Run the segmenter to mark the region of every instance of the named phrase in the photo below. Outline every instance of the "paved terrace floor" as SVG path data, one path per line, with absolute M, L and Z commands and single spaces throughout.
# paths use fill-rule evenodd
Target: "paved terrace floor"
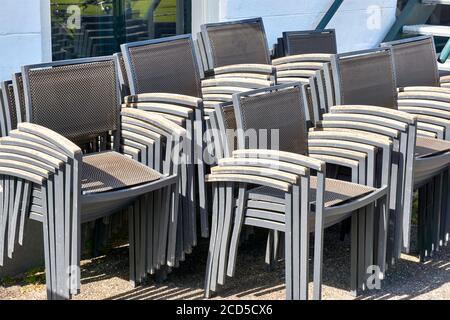
M 95 259 L 82 261 L 82 279 L 81 294 L 73 298 L 76 299 L 203 299 L 203 281 L 208 241 L 201 241 L 199 245 L 180 267 L 171 273 L 167 282 L 158 284 L 151 280 L 146 284 L 137 288 L 131 288 L 128 281 L 128 246 L 123 246 L 112 249 L 106 254 Z M 357 299 L 450 299 L 450 246 L 444 248 L 434 256 L 433 260 L 423 264 L 413 255 L 403 255 L 401 261 L 388 271 L 387 279 L 383 282 L 381 290 L 368 291 Z M 284 299 L 284 266 L 281 261 L 273 272 L 267 272 L 264 262 L 265 241 L 263 235 L 250 240 L 241 248 L 238 259 L 237 273 L 234 279 L 228 278 L 226 284 L 213 299 Z M 323 299 L 355 299 L 349 294 L 350 246 L 349 238 L 342 243 L 339 239 L 337 229 L 326 233 L 326 245 L 324 255 L 324 278 Z M 46 299 L 43 272 L 39 271 L 19 279 L 10 279 L 0 286 L 0 299 Z

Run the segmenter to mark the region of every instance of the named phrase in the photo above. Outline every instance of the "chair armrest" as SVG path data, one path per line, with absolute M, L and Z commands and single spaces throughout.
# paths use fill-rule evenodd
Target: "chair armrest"
M 297 62 L 303 62 L 308 61 L 313 62 L 311 61 L 318 62 L 329 62 L 332 58 L 335 55 L 331 54 L 318 54 L 315 53 L 311 54 L 301 54 L 284 57 L 272 60 L 272 64 L 275 66 L 282 64 Z
M 131 103 L 148 102 L 153 102 L 172 103 L 198 108 L 202 107 L 202 99 L 200 98 L 185 95 L 166 93 L 144 93 L 142 94 L 133 95 L 125 97 L 125 103 L 127 104 Z
M 399 138 L 399 131 L 385 127 L 381 125 L 376 125 L 363 122 L 336 121 L 331 121 L 323 120 L 316 122 L 316 127 L 318 128 L 342 130 L 356 130 L 369 132 L 373 133 L 387 136 L 393 138 Z
M 422 115 L 435 117 L 447 120 L 450 120 L 450 111 L 448 111 L 426 107 L 416 106 L 408 106 L 400 107 L 399 105 L 399 110 L 413 114 L 418 115 Z
M 246 149 L 239 150 L 233 151 L 233 158 L 246 158 L 265 159 L 269 159 L 276 160 L 289 163 L 294 164 L 318 171 L 325 171 L 325 163 L 321 161 L 303 155 L 292 153 L 274 150 Z
M 409 124 L 414 124 L 416 120 L 414 116 L 405 112 L 383 107 L 362 105 L 342 105 L 340 106 L 334 106 L 330 108 L 330 113 L 352 113 L 357 114 L 377 116 L 389 119 L 396 121 L 400 121 Z
M 211 87 L 234 87 L 252 89 L 256 89 L 273 85 L 272 81 L 245 78 L 231 77 L 226 78 L 220 78 L 206 79 L 202 81 L 202 88 Z
M 275 70 L 273 66 L 272 65 L 260 64 L 235 64 L 233 65 L 229 65 L 221 67 L 218 67 L 213 70 L 214 75 L 217 75 L 229 73 L 255 73 L 270 74 L 274 74 Z
M 210 174 L 205 176 L 205 181 L 210 183 L 225 182 L 237 183 L 254 184 L 262 186 L 265 186 L 281 190 L 285 192 L 289 192 L 291 188 L 291 184 L 278 180 L 270 178 L 252 175 L 236 174 Z
M 155 114 L 141 110 L 137 109 L 130 108 L 126 108 L 121 110 L 121 117 L 128 117 L 142 122 L 144 128 L 145 128 L 145 124 L 149 124 L 156 127 L 160 128 L 175 135 L 182 136 L 186 136 L 186 130 L 180 126 L 160 115 Z
M 398 93 L 398 100 L 407 99 L 429 100 L 431 100 L 445 102 L 450 102 L 450 89 L 448 89 L 447 88 L 448 92 L 444 92 L 440 91 L 441 92 L 423 91 L 403 91 Z
M 193 112 L 192 108 L 188 107 L 185 107 L 178 105 L 166 103 L 152 102 L 141 102 L 137 103 L 122 104 L 122 109 L 127 108 L 133 108 L 145 111 L 155 112 L 159 113 L 168 114 L 188 119 L 192 116 Z
M 296 184 L 298 181 L 298 177 L 297 175 L 269 168 L 256 167 L 246 166 L 234 166 L 218 166 L 211 168 L 211 174 L 243 174 L 259 176 L 266 177 L 270 177 L 274 179 L 286 182 L 292 184 Z
M 445 111 L 450 112 L 450 102 L 445 102 L 432 100 L 416 99 L 399 99 L 398 102 L 399 109 L 402 107 L 418 107 L 427 108 Z
M 303 166 L 287 162 L 280 160 L 269 159 L 243 158 L 224 158 L 220 159 L 218 163 L 221 168 L 222 166 L 229 167 L 235 166 L 244 167 L 256 167 L 260 168 L 271 169 L 280 171 L 301 176 L 308 174 L 308 169 Z
M 420 92 L 433 93 L 437 93 L 450 94 L 450 89 L 448 88 L 443 87 L 425 86 L 408 86 L 410 87 L 406 87 L 398 88 L 399 93 L 400 92 Z
M 18 124 L 18 131 L 25 132 L 34 135 L 51 143 L 63 152 L 70 158 L 74 158 L 77 156 L 81 156 L 82 152 L 80 148 L 75 144 L 68 139 L 56 132 L 52 130 L 39 125 L 25 122 Z

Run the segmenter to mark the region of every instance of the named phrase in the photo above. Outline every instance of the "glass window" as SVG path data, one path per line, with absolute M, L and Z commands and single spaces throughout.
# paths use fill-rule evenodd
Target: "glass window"
M 107 55 L 120 51 L 120 44 L 124 43 L 169 36 L 179 34 L 190 33 L 191 15 L 191 0 L 61 0 L 51 0 L 52 38 L 52 46 L 53 60 L 59 60 L 94 56 Z

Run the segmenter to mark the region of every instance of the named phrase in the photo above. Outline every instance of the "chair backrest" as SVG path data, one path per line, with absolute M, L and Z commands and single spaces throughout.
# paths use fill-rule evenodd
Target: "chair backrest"
M 26 115 L 27 121 L 41 125 L 57 132 L 77 143 L 87 141 L 107 132 L 118 132 L 120 117 L 119 117 L 121 105 L 117 63 L 113 56 L 71 60 L 31 65 L 22 67 L 26 106 Z M 114 140 L 117 146 L 119 142 Z
M 122 53 L 115 53 L 114 56 L 116 59 L 117 64 L 119 67 L 119 81 L 121 89 L 121 93 L 122 97 L 124 97 L 130 95 L 129 83 L 124 59 Z
M 236 119 L 233 103 L 231 102 L 227 102 L 225 103 L 217 104 L 215 108 L 215 112 L 211 115 L 216 118 L 218 128 L 213 129 L 213 133 L 215 141 L 215 152 L 218 159 L 224 158 L 232 156 L 232 152 L 237 149 L 237 139 L 236 132 L 237 128 Z
M 13 85 L 11 80 L 1 82 L 1 86 L 2 90 L 4 107 L 4 111 L 6 123 L 6 134 L 17 127 L 17 120 L 16 105 L 14 93 Z
M 15 101 L 16 107 L 17 121 L 18 123 L 23 122 L 26 120 L 25 102 L 25 96 L 23 84 L 23 78 L 21 73 L 19 72 L 18 72 L 13 74 L 13 78 L 12 80 L 14 92 Z
M 389 48 L 379 48 L 379 49 L 351 52 L 344 54 L 337 55 L 332 63 L 333 71 L 333 77 L 338 86 L 337 91 L 336 104 L 347 105 L 368 105 L 379 106 L 397 109 L 397 96 L 395 72 L 393 61 L 392 53 Z
M 233 101 L 238 131 L 238 149 L 254 148 L 273 149 L 300 154 L 307 155 L 308 151 L 307 132 L 307 127 L 302 95 L 301 84 L 295 84 L 280 85 L 237 94 L 233 95 Z M 256 134 L 257 141 L 248 141 L 252 134 Z M 278 141 L 273 141 L 272 139 L 274 132 Z
M 229 65 L 240 64 L 269 64 L 271 63 L 267 41 L 262 18 L 252 18 L 254 19 L 205 24 L 201 26 L 201 30 L 205 46 L 206 53 L 212 68 L 215 68 Z
M 392 42 L 382 43 L 381 47 L 390 47 L 393 53 L 396 72 L 397 83 L 398 87 L 417 86 L 440 86 L 438 65 L 437 64 L 437 58 L 433 36 L 420 36 Z
M 124 44 L 121 47 L 127 73 L 131 94 L 150 93 L 155 92 L 181 94 L 196 97 L 201 97 L 201 75 L 194 43 L 190 34 L 165 38 Z
M 321 53 L 336 54 L 337 52 L 336 34 L 334 29 L 324 29 L 326 30 L 315 31 L 317 30 L 297 31 L 283 32 L 283 45 L 285 56 L 291 55 L 315 53 Z

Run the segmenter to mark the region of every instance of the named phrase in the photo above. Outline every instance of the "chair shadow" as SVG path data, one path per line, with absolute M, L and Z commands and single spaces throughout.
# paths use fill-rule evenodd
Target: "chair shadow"
M 270 273 L 264 262 L 266 233 L 256 233 L 240 248 L 237 262 L 236 273 L 233 278 L 227 278 L 224 286 L 219 286 L 213 298 L 225 299 L 236 298 L 244 298 L 284 299 L 284 264 L 281 260 Z M 380 290 L 363 291 L 357 300 L 398 299 L 411 299 L 440 287 L 446 283 L 450 282 L 450 247 L 444 247 L 440 252 L 436 253 L 431 261 L 421 264 L 415 256 L 405 256 L 392 268 L 388 272 Z M 125 299 L 156 300 L 174 299 L 181 300 L 197 300 L 204 299 L 203 292 L 204 278 L 209 239 L 200 239 L 198 245 L 179 267 L 172 270 L 165 283 L 156 283 L 151 276 L 145 284 L 106 298 L 106 300 L 121 300 Z M 347 237 L 344 241 L 339 241 L 339 230 L 332 229 L 325 233 L 325 243 L 323 273 L 323 286 L 344 291 L 343 298 L 348 299 L 354 299 L 350 294 L 350 241 Z M 95 259 L 82 266 L 82 284 L 86 284 L 115 277 L 128 281 L 128 247 L 124 246 L 113 250 L 108 254 Z M 312 279 L 312 265 L 310 265 L 310 279 Z

